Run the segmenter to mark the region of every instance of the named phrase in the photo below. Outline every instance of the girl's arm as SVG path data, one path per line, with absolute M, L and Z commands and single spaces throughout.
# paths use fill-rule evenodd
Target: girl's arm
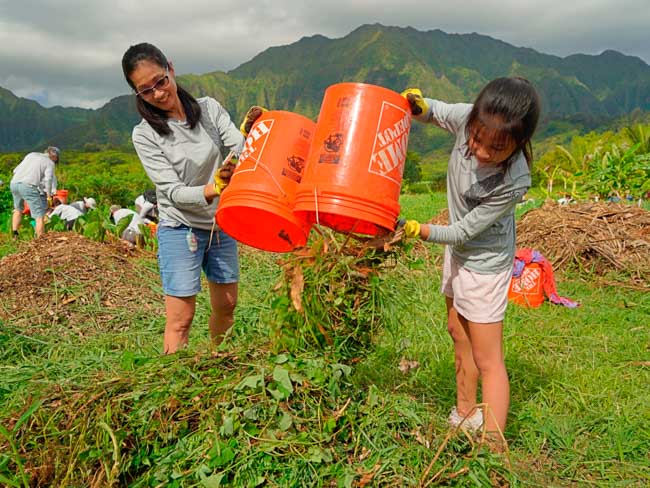
M 427 110 L 421 114 L 412 116 L 417 120 L 424 123 L 432 123 L 443 129 L 456 135 L 464 126 L 472 107 L 472 105 L 463 103 L 451 104 L 428 98 L 424 98 Z
M 496 195 L 486 199 L 473 209 L 461 220 L 449 226 L 426 224 L 420 225 L 420 238 L 426 241 L 452 245 L 461 245 L 473 239 L 488 228 L 506 213 L 513 210 L 526 192 L 526 188 L 521 188 L 502 194 Z

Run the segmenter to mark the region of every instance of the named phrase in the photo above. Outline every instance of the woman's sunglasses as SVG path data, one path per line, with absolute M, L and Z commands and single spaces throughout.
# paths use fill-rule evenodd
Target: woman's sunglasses
M 160 90 L 166 88 L 169 83 L 169 71 L 167 70 L 165 75 L 153 84 L 151 87 L 145 88 L 136 93 L 136 96 L 146 98 L 154 94 L 154 90 Z

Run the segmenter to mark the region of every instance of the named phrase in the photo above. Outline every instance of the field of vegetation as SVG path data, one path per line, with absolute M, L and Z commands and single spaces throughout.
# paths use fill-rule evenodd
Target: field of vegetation
M 56 221 L 42 240 L 30 241 L 31 228 L 24 226 L 19 241 L 10 241 L 7 227 L 11 201 L 5 186 L 0 189 L 0 297 L 0 483 L 6 486 L 193 486 L 209 488 L 224 486 L 493 486 L 647 486 L 650 482 L 650 306 L 647 275 L 612 266 L 606 259 L 585 263 L 573 255 L 556 272 L 559 293 L 582 303 L 576 310 L 545 303 L 535 310 L 511 305 L 505 321 L 505 344 L 512 398 L 505 453 L 492 453 L 479 438 L 448 430 L 446 418 L 455 401 L 453 349 L 447 333 L 443 297 L 439 294 L 441 247 L 401 241 L 380 252 L 326 230 L 313 233 L 307 249 L 283 256 L 242 247 L 240 297 L 234 330 L 218 348 L 210 343 L 207 330 L 208 296 L 201 292 L 189 348 L 174 356 L 161 356 L 164 315 L 153 241 L 143 250 L 129 250 L 112 237 L 119 231 L 106 220 L 109 203 L 129 204 L 148 183 L 132 153 L 71 153 L 60 167 L 59 180 L 76 196 L 93 195 L 102 202 L 98 212 L 71 232 L 57 232 Z M 648 168 L 647 126 L 639 126 L 639 142 L 626 133 L 578 136 L 570 144 L 550 150 L 539 160 L 533 199 L 520 207 L 518 217 L 524 222 L 547 197 L 612 199 L 638 210 L 639 199 L 647 214 Z M 425 222 L 446 207 L 445 195 L 414 176 L 401 200 L 403 215 Z M 4 180 L 22 155 L 0 155 L 0 178 Z M 642 215 L 638 232 L 648 240 L 647 216 Z M 428 157 L 420 167 L 426 180 Z M 593 249 L 582 256 L 592 260 Z

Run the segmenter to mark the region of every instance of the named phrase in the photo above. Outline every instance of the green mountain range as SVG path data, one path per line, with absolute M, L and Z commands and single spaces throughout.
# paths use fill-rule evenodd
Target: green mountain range
M 250 105 L 260 104 L 269 108 L 294 111 L 315 119 L 319 111 L 324 91 L 330 85 L 346 81 L 373 83 L 399 91 L 407 87 L 418 86 L 428 96 L 451 102 L 471 101 L 486 82 L 498 76 L 519 75 L 527 77 L 538 87 L 544 104 L 542 128 L 549 134 L 568 121 L 589 129 L 636 110 L 650 111 L 650 66 L 640 59 L 609 50 L 595 56 L 578 54 L 563 58 L 512 45 L 487 36 L 476 34 L 448 34 L 440 30 L 421 31 L 411 28 L 388 27 L 376 24 L 361 26 L 343 38 L 331 39 L 319 35 L 303 38 L 293 44 L 269 48 L 232 71 L 179 76 L 179 83 L 196 96 L 210 95 L 221 101 L 237 123 Z M 119 96 L 97 110 L 58 107 L 44 108 L 35 102 L 16 97 L 9 91 L 0 88 L 0 152 L 28 150 L 51 143 L 72 149 L 90 149 L 113 146 L 128 146 L 131 128 L 139 120 L 132 95 Z M 417 150 L 426 151 L 436 147 L 442 139 L 415 125 L 411 140 Z

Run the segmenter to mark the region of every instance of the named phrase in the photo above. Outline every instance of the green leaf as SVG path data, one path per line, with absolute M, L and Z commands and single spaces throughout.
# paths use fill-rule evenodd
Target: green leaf
M 293 393 L 293 386 L 289 376 L 289 372 L 284 367 L 280 366 L 275 366 L 273 374 L 273 379 L 288 392 L 288 396 Z
M 287 431 L 292 425 L 293 421 L 292 422 L 292 418 L 288 413 L 284 412 L 283 413 L 282 417 L 278 423 L 278 427 L 283 431 Z
M 236 391 L 240 391 L 246 389 L 257 389 L 264 386 L 264 378 L 263 374 L 259 374 L 255 375 L 252 375 L 245 378 L 236 385 L 234 389 Z
M 283 364 L 287 362 L 289 358 L 290 357 L 286 354 L 282 353 L 277 355 L 274 361 L 277 364 Z
M 234 430 L 234 418 L 230 415 L 226 415 L 223 419 L 223 423 L 220 429 L 220 433 L 225 436 L 230 436 L 233 434 Z
M 221 486 L 221 482 L 225 475 L 221 473 L 215 474 L 201 480 L 201 485 L 206 488 L 218 488 Z

